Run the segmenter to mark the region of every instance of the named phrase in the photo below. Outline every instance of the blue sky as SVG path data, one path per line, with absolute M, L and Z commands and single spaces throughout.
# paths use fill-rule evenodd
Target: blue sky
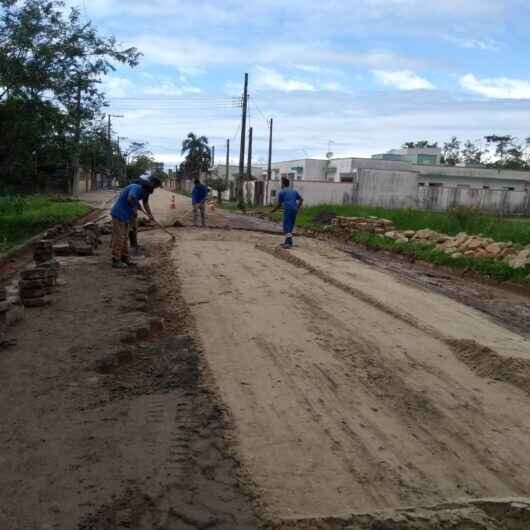
M 232 159 L 236 160 L 240 114 L 236 97 L 241 94 L 244 71 L 250 73 L 250 120 L 255 133 L 254 160 L 265 161 L 267 150 L 267 117 L 275 119 L 274 160 L 324 156 L 331 138 L 336 156 L 366 156 L 400 146 L 405 141 L 423 139 L 444 142 L 453 135 L 474 140 L 488 134 L 511 134 L 523 138 L 530 136 L 530 2 L 526 0 L 422 0 L 317 0 L 218 0 L 209 2 L 198 0 L 83 0 L 71 2 L 105 34 L 113 34 L 124 44 L 137 46 L 144 55 L 139 67 L 131 71 L 122 67 L 103 81 L 111 100 L 111 111 L 126 116 L 115 121 L 119 136 L 146 141 L 157 158 L 171 165 L 180 160 L 178 146 L 189 130 L 208 137 L 223 161 L 227 136 L 233 140 Z

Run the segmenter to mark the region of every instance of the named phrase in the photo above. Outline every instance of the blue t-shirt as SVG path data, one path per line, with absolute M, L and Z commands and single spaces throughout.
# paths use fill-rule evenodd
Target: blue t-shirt
M 206 198 L 208 194 L 208 187 L 204 185 L 200 184 L 202 185 L 195 185 L 192 191 L 192 204 L 198 204 L 204 201 Z
M 130 184 L 121 191 L 119 196 L 111 211 L 111 216 L 116 219 L 127 224 L 130 221 L 139 204 L 139 201 L 145 197 L 141 186 L 137 184 Z M 132 204 L 129 204 L 128 199 L 133 198 Z
M 280 192 L 278 196 L 278 200 L 279 204 L 283 205 L 284 211 L 298 211 L 298 203 L 301 199 L 300 195 L 295 189 L 291 188 L 283 188 Z

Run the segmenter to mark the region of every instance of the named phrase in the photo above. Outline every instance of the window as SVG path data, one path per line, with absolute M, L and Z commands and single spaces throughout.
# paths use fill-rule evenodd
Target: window
M 304 177 L 300 174 L 298 174 L 296 178 L 296 180 L 301 181 L 303 178 Z
M 339 175 L 340 179 L 340 182 L 347 182 L 345 183 L 353 182 L 353 173 L 345 173 L 341 172 Z
M 430 188 L 431 187 L 442 187 L 443 185 L 442 183 L 432 182 L 428 184 Z
M 490 188 L 490 186 L 484 185 L 482 188 L 482 189 L 487 190 L 491 189 Z
M 425 183 L 423 182 L 419 182 L 418 185 L 420 187 L 424 187 L 425 185 Z
M 275 190 L 271 190 L 271 196 L 272 198 L 276 197 L 277 193 L 277 191 Z
M 513 187 L 503 187 L 503 190 L 508 191 L 513 191 L 516 189 Z

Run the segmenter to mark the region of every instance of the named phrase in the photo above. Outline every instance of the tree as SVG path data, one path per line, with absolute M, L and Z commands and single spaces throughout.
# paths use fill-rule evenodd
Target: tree
M 83 140 L 96 125 L 106 100 L 98 86 L 102 77 L 115 68 L 113 63 L 123 63 L 132 67 L 138 64 L 140 53 L 134 48 L 121 49 L 113 38 L 100 37 L 91 23 L 82 23 L 78 9 L 65 12 L 63 3 L 56 0 L 0 0 L 0 113 L 2 117 L 0 132 L 0 145 L 9 145 L 9 153 L 0 153 L 0 169 L 5 177 L 14 181 L 34 184 L 40 181 L 39 174 L 42 168 L 63 169 L 70 190 L 76 186 Z
M 445 163 L 451 166 L 454 166 L 461 161 L 460 147 L 461 143 L 454 135 L 449 142 L 444 143 L 442 151 L 443 156 Z
M 426 148 L 437 148 L 439 143 L 435 142 L 432 143 L 426 140 L 420 140 L 422 141 L 412 142 L 405 142 L 402 146 L 403 149 L 407 149 L 419 148 L 417 149 Z
M 513 139 L 510 135 L 503 136 L 495 135 L 490 135 L 485 137 L 486 143 L 495 145 L 495 155 L 499 157 L 500 161 L 496 165 L 502 166 L 504 163 L 504 159 L 506 155 L 510 145 Z
M 465 143 L 461 153 L 463 162 L 467 165 L 481 165 L 483 161 L 483 158 L 487 151 L 481 149 L 477 144 L 468 139 Z
M 127 166 L 127 180 L 132 181 L 138 179 L 142 175 L 150 170 L 154 161 L 153 157 L 149 155 L 143 154 L 138 154 L 133 157 L 131 161 Z
M 197 137 L 194 133 L 190 132 L 187 137 L 182 143 L 181 154 L 185 154 L 185 157 L 181 167 L 184 173 L 191 178 L 200 177 L 201 173 L 207 172 L 211 163 L 211 151 L 208 142 L 208 138 L 204 136 Z
M 217 177 L 209 182 L 209 186 L 214 190 L 217 192 L 218 200 L 220 204 L 222 201 L 222 193 L 226 191 L 228 188 L 228 184 L 225 178 Z

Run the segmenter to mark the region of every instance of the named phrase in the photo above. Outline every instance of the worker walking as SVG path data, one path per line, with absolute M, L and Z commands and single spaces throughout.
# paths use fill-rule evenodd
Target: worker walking
M 283 230 L 285 237 L 285 241 L 281 246 L 286 249 L 292 248 L 293 244 L 293 233 L 297 215 L 303 204 L 303 199 L 299 193 L 294 189 L 290 187 L 290 182 L 288 178 L 282 177 L 282 189 L 278 195 L 278 203 L 272 211 L 271 213 L 273 213 L 283 206 Z
M 192 191 L 193 222 L 195 226 L 198 226 L 198 222 L 199 212 L 201 217 L 201 226 L 204 227 L 206 226 L 206 203 L 208 196 L 209 191 L 207 186 L 201 183 L 200 179 L 196 178 L 194 181 L 194 187 Z

